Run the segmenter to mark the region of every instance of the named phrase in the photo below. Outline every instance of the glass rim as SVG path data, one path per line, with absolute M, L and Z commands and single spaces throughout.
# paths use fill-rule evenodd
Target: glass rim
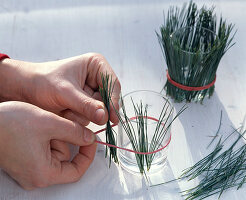
M 216 34 L 217 33 L 207 28 L 200 26 L 202 27 L 192 26 L 187 26 L 185 27 L 179 28 L 172 32 L 169 37 L 170 37 L 171 41 L 173 41 L 173 35 L 178 31 L 184 29 L 193 29 L 200 28 L 212 33 L 215 35 L 215 39 L 216 38 L 219 36 Z M 179 49 L 183 52 L 188 54 L 195 55 L 196 53 L 197 52 L 187 51 L 179 47 Z M 200 52 L 201 55 L 206 55 L 211 51 L 207 51 L 205 52 Z
M 166 97 L 159 92 L 158 92 L 151 90 L 135 90 L 130 92 L 129 92 L 123 96 L 122 97 L 123 102 L 124 100 L 124 99 L 132 94 L 134 94 L 138 92 L 146 92 L 154 94 L 164 99 L 164 103 L 166 100 L 167 102 L 170 107 L 171 110 L 173 107 L 173 106 L 169 100 L 169 99 L 170 98 Z M 137 123 L 136 119 L 130 119 L 134 116 L 130 116 L 129 119 L 131 122 L 136 123 Z M 122 117 L 124 118 L 124 116 L 121 110 L 122 110 L 121 107 L 120 105 L 119 113 L 121 116 Z M 153 124 L 157 123 L 157 121 L 152 120 L 155 122 L 151 123 L 147 123 L 149 124 Z M 165 120 L 164 118 L 161 122 L 165 121 Z M 121 102 L 119 102 L 119 106 L 120 104 L 121 106 Z M 160 122 L 159 121 L 157 118 L 158 122 Z M 173 115 L 173 113 L 170 114 Z M 136 117 L 135 115 L 134 117 Z M 126 111 L 127 113 L 127 110 Z

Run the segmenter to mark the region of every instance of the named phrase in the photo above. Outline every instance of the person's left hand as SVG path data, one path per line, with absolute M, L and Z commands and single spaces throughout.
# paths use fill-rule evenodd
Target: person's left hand
M 9 101 L 7 102 L 0 103 L 0 168 L 6 172 L 14 179 L 25 189 L 29 190 L 41 187 L 47 187 L 51 185 L 75 182 L 79 180 L 87 170 L 95 157 L 96 149 L 95 136 L 92 131 L 76 122 L 63 118 L 53 113 L 49 112 L 30 104 L 22 102 Z M 69 149 L 67 145 L 69 143 L 80 146 L 79 151 L 70 162 L 71 157 Z
M 6 70 L 11 69 L 11 66 L 18 66 L 12 71 L 13 79 L 20 81 L 20 85 L 16 84 L 10 87 L 9 91 L 14 87 L 20 87 L 17 93 L 21 95 L 20 99 L 12 98 L 9 100 L 21 100 L 35 105 L 39 107 L 52 112 L 83 125 L 87 125 L 91 121 L 100 125 L 105 124 L 108 119 L 108 114 L 102 101 L 98 90 L 99 86 L 102 86 L 101 77 L 101 73 L 107 73 L 112 77 L 112 81 L 114 84 L 114 88 L 112 96 L 112 101 L 116 109 L 118 109 L 118 102 L 121 89 L 119 80 L 106 60 L 102 55 L 94 53 L 90 53 L 62 60 L 42 63 L 31 63 L 19 61 L 15 61 L 10 59 L 5 59 L 2 64 L 9 65 L 10 68 L 2 68 Z M 111 105 L 110 114 L 110 120 L 115 123 L 118 122 L 116 114 Z M 11 79 L 8 76 L 9 83 Z

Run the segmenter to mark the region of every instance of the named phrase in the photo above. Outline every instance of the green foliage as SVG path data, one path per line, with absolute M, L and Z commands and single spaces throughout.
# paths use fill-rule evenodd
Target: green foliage
M 166 17 L 164 15 L 164 22 L 160 29 L 160 34 L 156 32 L 167 66 L 170 77 L 176 82 L 186 86 L 195 87 L 199 87 L 207 85 L 215 79 L 217 69 L 222 57 L 230 47 L 234 45 L 233 40 L 235 33 L 230 37 L 234 25 L 230 24 L 227 25 L 225 20 L 220 17 L 219 25 L 217 29 L 217 18 L 214 12 L 214 7 L 210 8 L 203 7 L 199 10 L 196 5 L 191 0 L 188 6 L 184 5 L 181 10 L 177 7 L 170 7 Z M 189 102 L 193 100 L 202 102 L 206 95 L 212 96 L 214 90 L 214 86 L 204 90 L 198 91 L 186 91 L 176 87 L 167 81 L 164 87 L 166 89 L 166 93 L 172 97 L 178 102 L 185 100 Z
M 186 200 L 200 199 L 204 199 L 215 194 L 219 194 L 218 200 L 224 192 L 231 188 L 239 189 L 243 186 L 246 181 L 246 145 L 243 141 L 246 131 L 239 131 L 236 128 L 231 134 L 222 141 L 222 136 L 219 140 L 215 146 L 212 152 L 196 163 L 192 166 L 184 170 L 180 177 L 176 179 L 163 183 L 157 185 L 166 184 L 178 180 L 183 180 L 190 181 L 199 178 L 199 183 L 195 187 L 185 190 L 181 192 Z M 238 133 L 238 136 L 234 142 L 230 145 L 226 144 L 227 141 L 231 141 L 230 138 L 234 133 Z M 218 130 L 215 135 L 218 136 Z M 230 146 L 226 148 L 225 146 Z
M 237 132 L 239 135 L 229 148 L 225 149 L 225 141 L 231 136 L 229 136 L 223 141 L 220 139 L 213 151 L 204 158 L 198 162 L 193 166 L 185 170 L 179 179 L 185 179 L 189 181 L 198 177 L 201 178 L 198 185 L 193 188 L 186 190 L 182 192 L 187 200 L 196 199 L 203 199 L 212 195 L 219 193 L 219 199 L 224 191 L 230 188 L 241 188 L 246 181 L 246 144 L 241 141 L 243 144 L 239 144 L 240 140 L 246 132 L 241 133 L 236 130 L 233 132 Z
M 110 121 L 110 107 L 111 97 L 114 87 L 114 85 L 112 85 L 112 78 L 107 74 L 101 74 L 101 78 L 103 87 L 99 87 L 99 90 L 102 97 L 104 103 L 108 112 L 108 120 L 106 126 L 106 143 L 113 144 L 111 145 L 116 145 L 116 142 L 115 135 L 111 126 Z M 109 167 L 111 164 L 111 160 L 113 159 L 115 163 L 118 163 L 117 150 L 116 148 L 112 147 L 107 147 L 106 145 L 106 149 L 105 156 L 106 158 L 108 153 L 108 148 L 110 149 L 109 156 Z

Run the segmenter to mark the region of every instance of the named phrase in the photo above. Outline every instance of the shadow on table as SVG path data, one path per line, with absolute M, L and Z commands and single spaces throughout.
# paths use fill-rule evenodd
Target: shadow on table
M 208 146 L 219 127 L 220 121 L 221 111 L 222 113 L 222 120 L 219 135 L 226 134 L 233 130 L 232 129 L 233 125 L 223 105 L 215 92 L 211 98 L 205 99 L 203 103 L 187 103 L 187 109 L 178 117 L 178 121 L 180 121 L 182 127 L 185 135 L 185 143 L 187 143 L 187 147 L 190 148 L 192 157 L 196 161 L 208 153 L 212 149 L 213 145 L 208 148 Z M 184 104 L 173 103 L 174 106 L 177 112 Z M 173 136 L 176 137 L 181 131 L 176 129 L 178 128 L 173 126 L 172 129 L 175 134 L 177 134 Z M 217 143 L 215 141 L 213 144 Z

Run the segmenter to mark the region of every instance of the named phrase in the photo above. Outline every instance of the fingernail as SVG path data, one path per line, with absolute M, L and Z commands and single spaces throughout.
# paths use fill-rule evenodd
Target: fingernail
M 96 138 L 94 133 L 86 129 L 84 131 L 84 141 L 87 143 L 92 143 L 95 139 Z
M 94 116 L 96 118 L 94 118 L 96 122 L 100 123 L 104 118 L 105 116 L 105 111 L 102 109 L 97 109 Z

